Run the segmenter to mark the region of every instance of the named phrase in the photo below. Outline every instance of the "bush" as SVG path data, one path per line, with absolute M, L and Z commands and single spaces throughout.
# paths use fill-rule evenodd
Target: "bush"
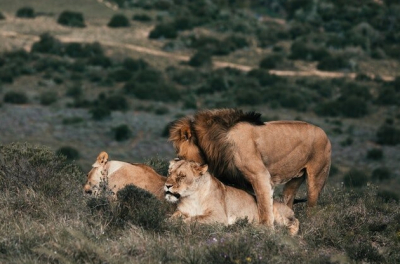
M 133 15 L 132 19 L 136 21 L 147 22 L 152 21 L 152 18 L 146 14 L 137 14 Z
M 99 105 L 99 106 L 92 107 L 89 111 L 92 116 L 92 119 L 99 121 L 104 119 L 110 116 L 111 116 L 111 110 L 107 107 L 103 105 Z
M 324 71 L 332 71 L 348 69 L 350 68 L 349 65 L 348 61 L 345 57 L 338 55 L 331 55 L 321 59 L 317 66 L 317 69 Z
M 52 103 L 56 102 L 58 97 L 56 92 L 52 91 L 49 91 L 41 93 L 40 98 L 40 103 L 45 106 L 51 105 Z
M 3 100 L 5 103 L 18 104 L 24 104 L 28 103 L 28 99 L 25 93 L 23 92 L 18 92 L 10 91 L 6 93 L 5 94 Z
M 272 54 L 267 56 L 260 61 L 259 66 L 262 69 L 272 69 L 276 68 L 277 64 L 283 60 L 282 56 L 276 54 Z
M 6 18 L 2 12 L 0 12 L 0 20 L 5 20 Z
M 372 175 L 371 177 L 372 181 L 377 182 L 381 182 L 387 180 L 391 178 L 391 173 L 389 169 L 385 167 L 378 167 L 372 171 Z
M 127 100 L 124 96 L 120 95 L 111 95 L 105 99 L 105 104 L 110 110 L 125 111 L 129 109 L 129 104 Z
M 76 84 L 72 86 L 67 89 L 66 94 L 68 96 L 74 98 L 80 98 L 83 94 L 83 90 L 81 86 L 82 85 Z
M 122 63 L 123 67 L 127 70 L 131 71 L 138 71 L 147 69 L 149 66 L 147 62 L 142 59 L 139 59 L 125 58 Z
M 23 7 L 19 9 L 18 9 L 16 13 L 16 17 L 23 18 L 35 18 L 35 13 L 33 8 L 29 7 Z
M 381 190 L 377 192 L 377 197 L 381 199 L 385 202 L 398 202 L 400 199 L 399 195 L 395 192 L 385 190 Z
M 385 145 L 396 145 L 400 143 L 400 130 L 392 125 L 385 124 L 380 127 L 379 127 L 377 132 L 376 135 L 377 139 L 377 143 Z
M 149 38 L 152 39 L 165 38 L 170 39 L 174 39 L 176 38 L 178 34 L 176 29 L 173 24 L 158 24 L 149 34 Z
M 120 224 L 124 225 L 128 223 L 131 223 L 135 225 L 138 225 L 146 229 L 158 231 L 162 230 L 164 221 L 167 211 L 167 207 L 162 204 L 155 196 L 148 192 L 132 185 L 129 185 L 117 192 L 117 197 L 119 204 L 119 208 L 120 210 L 117 218 Z
M 341 112 L 340 107 L 340 103 L 337 101 L 326 101 L 324 102 L 319 103 L 315 106 L 314 111 L 315 113 L 320 116 L 326 116 L 335 117 L 340 116 Z
M 124 82 L 129 81 L 132 77 L 132 71 L 122 68 L 121 69 L 117 69 L 110 72 L 109 71 L 108 78 L 116 82 Z
M 111 19 L 107 25 L 109 27 L 115 28 L 122 27 L 129 27 L 130 25 L 129 20 L 125 15 L 121 14 L 115 14 Z
M 382 160 L 383 158 L 383 153 L 382 149 L 374 148 L 369 150 L 368 151 L 366 157 L 367 159 L 374 160 Z
M 357 118 L 362 117 L 368 114 L 368 106 L 364 99 L 354 96 L 349 96 L 351 97 L 339 98 L 338 100 L 340 103 L 340 110 L 343 116 L 353 118 Z
M 80 156 L 79 151 L 76 149 L 72 147 L 68 146 L 63 146 L 56 150 L 56 155 L 60 156 L 64 156 L 67 160 L 71 162 L 71 161 L 78 160 Z
M 133 95 L 139 99 L 159 101 L 167 102 L 170 101 L 175 101 L 179 100 L 181 96 L 179 90 L 175 86 L 163 83 L 157 83 L 147 82 L 141 83 L 134 80 L 126 83 L 124 87 L 125 93 Z
M 57 23 L 58 23 L 65 26 L 82 28 L 86 26 L 84 22 L 84 18 L 82 13 L 78 12 L 70 11 L 63 11 L 58 18 Z
M 112 132 L 114 133 L 114 139 L 117 141 L 123 141 L 128 140 L 131 136 L 132 133 L 128 126 L 125 124 L 118 126 L 114 128 L 112 128 Z
M 45 34 L 40 35 L 40 40 L 32 45 L 32 47 L 31 51 L 33 52 L 46 53 L 50 54 L 61 55 L 63 51 L 63 46 L 60 41 L 59 41 L 52 36 L 48 33 L 43 33 Z
M 368 179 L 364 172 L 361 171 L 356 169 L 352 169 L 344 175 L 343 180 L 345 186 L 348 187 L 352 187 L 357 188 L 361 187 L 366 186 Z
M 55 202 L 63 206 L 57 206 L 58 213 L 63 214 L 70 208 L 64 209 L 65 201 L 75 201 L 75 197 L 79 197 L 80 190 L 76 191 L 70 186 L 79 186 L 83 176 L 76 166 L 66 163 L 64 158 L 61 158 L 49 149 L 43 146 L 33 146 L 29 144 L 19 144 L 0 145 L 0 190 L 9 192 L 16 191 L 19 193 L 27 189 L 35 191 L 34 195 L 35 197 L 40 193 L 46 197 L 45 201 L 47 206 L 51 203 Z M 34 205 L 32 210 L 33 203 L 21 210 L 25 213 L 29 210 L 33 211 L 38 208 Z M 13 199 L 16 198 L 16 195 L 12 195 Z M 47 217 L 42 214 L 41 217 Z
M 210 53 L 206 51 L 200 50 L 201 51 L 197 51 L 190 59 L 188 63 L 190 66 L 195 67 L 199 67 L 206 66 L 208 67 L 212 65 L 212 60 L 211 55 Z

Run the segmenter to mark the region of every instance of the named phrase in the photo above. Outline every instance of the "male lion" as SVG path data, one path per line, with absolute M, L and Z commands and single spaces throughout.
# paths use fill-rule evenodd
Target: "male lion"
M 166 177 L 160 175 L 147 165 L 141 164 L 132 164 L 120 161 L 108 161 L 108 154 L 103 151 L 98 156 L 96 162 L 91 166 L 93 167 L 88 174 L 87 181 L 84 187 L 84 191 L 88 194 L 98 195 L 102 187 L 112 191 L 114 198 L 118 191 L 128 185 L 134 185 L 147 191 L 155 195 L 158 199 L 163 200 L 164 198 L 164 193 L 163 189 L 165 183 Z
M 250 222 L 257 223 L 260 221 L 256 202 L 253 196 L 242 190 L 233 187 L 227 186 L 214 177 L 207 171 L 209 166 L 190 161 L 180 160 L 176 162 L 171 160 L 168 176 L 164 186 L 166 200 L 177 204 L 177 209 L 171 217 L 182 217 L 185 222 L 197 221 L 203 223 L 222 223 L 227 225 L 232 224 L 238 219 L 247 217 Z M 273 206 L 273 212 L 276 225 L 287 226 L 291 235 L 297 235 L 299 228 L 299 221 L 295 218 L 294 213 L 290 208 L 282 203 L 274 201 Z
M 276 185 L 285 184 L 283 192 L 283 199 L 285 204 L 292 208 L 296 192 L 307 177 L 307 193 L 308 206 L 315 206 L 319 195 L 328 177 L 331 161 L 331 144 L 325 132 L 320 128 L 305 122 L 295 121 L 284 121 L 262 122 L 259 113 L 250 112 L 246 113 L 240 110 L 232 109 L 201 110 L 192 117 L 184 117 L 174 122 L 170 129 L 170 135 L 169 140 L 174 144 L 178 158 L 195 161 L 202 164 L 208 164 L 211 174 L 217 177 L 226 184 L 235 186 L 255 193 L 260 217 L 260 222 L 272 227 L 274 221 L 273 208 L 273 189 Z

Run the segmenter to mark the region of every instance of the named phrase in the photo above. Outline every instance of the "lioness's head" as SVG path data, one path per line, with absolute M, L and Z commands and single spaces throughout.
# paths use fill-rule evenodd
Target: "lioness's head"
M 179 159 L 194 161 L 204 165 L 205 162 L 202 153 L 200 149 L 197 144 L 197 139 L 192 126 L 192 119 L 189 117 L 185 117 L 176 121 L 170 128 L 169 133 L 170 131 L 169 141 L 171 141 L 176 151 L 176 153 Z
M 106 167 L 105 167 L 108 161 L 108 155 L 107 153 L 103 151 L 98 156 L 96 161 L 92 166 L 92 168 L 89 172 L 87 176 L 87 181 L 84 186 L 84 192 L 88 194 L 98 195 L 99 192 L 102 186 L 105 182 L 107 178 L 107 171 Z
M 165 199 L 170 202 L 178 202 L 181 198 L 189 196 L 197 190 L 202 183 L 201 179 L 203 178 L 202 176 L 206 174 L 208 167 L 207 165 L 201 165 L 195 162 L 182 160 L 177 161 L 171 161 L 170 164 L 167 179 L 165 183 L 164 189 L 165 193 Z

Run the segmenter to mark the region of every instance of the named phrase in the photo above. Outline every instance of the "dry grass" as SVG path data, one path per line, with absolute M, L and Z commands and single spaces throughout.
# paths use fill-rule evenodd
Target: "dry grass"
M 118 196 L 119 200 L 111 203 L 104 197 L 90 199 L 83 196 L 81 183 L 84 179 L 84 174 L 45 148 L 19 144 L 0 146 L 0 191 L 0 203 L 1 207 L 0 222 L 0 259 L 6 263 L 182 263 L 265 263 L 271 261 L 275 263 L 362 263 L 396 263 L 400 261 L 400 254 L 396 249 L 400 244 L 400 208 L 398 203 L 384 202 L 376 197 L 376 189 L 373 187 L 357 191 L 349 189 L 336 189 L 328 186 L 320 200 L 320 204 L 307 215 L 304 206 L 298 204 L 294 210 L 301 223 L 299 236 L 292 238 L 281 228 L 273 232 L 262 227 L 255 227 L 242 220 L 229 227 L 217 225 L 194 225 L 187 226 L 182 223 L 168 221 L 165 214 L 169 209 L 149 194 L 132 187 L 124 189 Z M 19 175 L 37 175 L 29 185 L 23 184 Z M 44 168 L 39 164 L 54 164 Z M 18 169 L 19 174 L 12 173 Z

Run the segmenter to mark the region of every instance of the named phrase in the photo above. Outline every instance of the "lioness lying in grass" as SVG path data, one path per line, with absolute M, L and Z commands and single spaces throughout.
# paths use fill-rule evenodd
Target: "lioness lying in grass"
M 195 162 L 180 160 L 178 161 L 171 161 L 168 175 L 164 188 L 166 200 L 177 204 L 177 209 L 171 217 L 182 217 L 185 222 L 197 221 L 203 223 L 212 223 L 217 222 L 229 225 L 234 223 L 238 219 L 247 217 L 250 222 L 257 223 L 261 223 L 255 198 L 249 194 L 242 190 L 225 185 L 209 173 L 207 165 L 201 165 Z M 291 235 L 297 235 L 299 228 L 299 221 L 295 218 L 294 213 L 290 208 L 282 203 L 274 201 L 273 205 L 274 223 L 278 225 L 287 227 Z
M 93 167 L 87 175 L 87 181 L 84 186 L 84 190 L 87 194 L 98 195 L 102 188 L 110 191 L 115 198 L 116 193 L 127 185 L 134 185 L 155 195 L 158 199 L 163 200 L 164 198 L 164 192 L 163 190 L 166 177 L 160 175 L 149 166 L 143 164 L 133 163 L 135 164 L 119 161 L 108 161 L 108 154 L 103 151 L 98 156 L 96 162 L 91 166 Z

